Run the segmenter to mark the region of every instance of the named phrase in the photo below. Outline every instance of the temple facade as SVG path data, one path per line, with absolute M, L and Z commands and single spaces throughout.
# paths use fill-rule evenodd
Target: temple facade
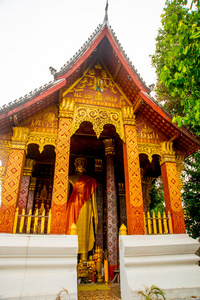
M 162 175 L 166 210 L 166 214 L 171 217 L 171 234 L 185 234 L 184 216 L 181 198 L 181 174 L 184 158 L 199 149 L 200 141 L 183 127 L 179 128 L 176 124 L 172 123 L 172 117 L 151 98 L 150 90 L 139 75 L 123 50 L 113 31 L 105 19 L 79 51 L 58 71 L 51 69 L 54 80 L 44 86 L 17 100 L 2 107 L 0 111 L 0 178 L 1 188 L 0 233 L 26 233 L 26 226 L 20 230 L 20 220 L 24 214 L 26 217 L 24 222 L 27 226 L 27 215 L 47 216 L 44 226 L 44 233 L 59 235 L 66 234 L 67 215 L 66 215 L 69 190 L 68 177 L 74 173 L 74 162 L 76 158 L 82 156 L 87 159 L 87 174 L 96 179 L 98 185 L 96 195 L 98 218 L 98 224 L 95 245 L 108 252 L 109 271 L 111 275 L 118 264 L 118 240 L 119 228 L 123 224 L 127 227 L 128 235 L 144 235 L 149 233 L 146 223 L 147 213 L 150 202 L 150 193 L 153 181 Z M 47 220 L 50 213 L 50 225 L 47 229 Z M 33 233 L 34 229 L 30 227 L 29 234 Z

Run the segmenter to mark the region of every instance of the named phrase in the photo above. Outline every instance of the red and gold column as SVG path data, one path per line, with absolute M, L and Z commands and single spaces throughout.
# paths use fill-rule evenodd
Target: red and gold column
M 115 181 L 114 158 L 114 154 L 115 156 L 114 147 L 114 140 L 110 139 L 105 139 L 107 140 L 104 140 L 105 147 L 106 163 L 106 187 L 107 209 L 107 248 L 108 252 L 109 274 L 112 280 L 113 279 L 114 271 L 118 264 L 118 224 L 117 207 L 117 203 L 116 186 Z
M 173 150 L 173 142 L 161 142 L 162 158 L 160 163 L 161 167 L 161 172 L 162 176 L 164 193 L 166 208 L 166 213 L 170 212 L 172 220 L 173 233 L 177 234 L 186 233 L 185 226 L 184 216 L 183 209 L 181 199 L 181 194 L 179 184 L 179 179 L 177 171 L 175 156 L 175 152 Z
M 14 127 L 13 130 L 12 144 L 12 148 L 10 151 L 9 159 L 7 167 L 5 180 L 3 188 L 2 197 L 2 201 L 0 211 L 0 232 L 8 233 L 12 233 L 13 227 L 14 218 L 16 207 L 18 204 L 18 200 L 23 172 L 24 167 L 25 155 L 25 151 L 29 130 L 28 128 L 20 127 Z
M 138 147 L 137 140 L 137 132 L 135 122 L 135 117 L 133 113 L 132 107 L 123 107 L 123 115 L 125 138 L 125 142 L 123 146 L 124 158 L 125 181 L 126 195 L 127 217 L 128 234 L 133 235 L 137 234 L 141 235 L 145 234 L 144 224 L 143 209 L 143 201 L 142 192 L 141 175 L 140 168 Z
M 53 193 L 52 213 L 51 230 L 51 234 L 65 234 L 66 228 L 66 212 L 68 193 L 68 180 L 69 164 L 70 142 L 72 122 L 74 106 L 74 102 L 69 102 L 64 97 L 62 103 L 60 104 L 59 125 L 57 142 L 56 151 L 56 156 L 54 176 Z

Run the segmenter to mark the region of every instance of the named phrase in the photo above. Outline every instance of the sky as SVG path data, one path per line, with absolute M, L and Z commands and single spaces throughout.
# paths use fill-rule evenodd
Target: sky
M 52 66 L 58 71 L 81 47 L 89 37 L 93 33 L 97 26 L 103 22 L 105 11 L 106 0 L 0 0 L 0 106 L 11 102 L 41 86 L 53 80 L 53 76 L 50 74 L 49 67 Z M 161 27 L 161 16 L 165 4 L 165 0 L 109 0 L 108 15 L 109 22 L 123 48 L 147 85 L 149 85 L 156 82 L 155 70 L 151 66 L 151 58 L 148 56 L 155 53 L 155 39 L 157 35 L 159 27 Z

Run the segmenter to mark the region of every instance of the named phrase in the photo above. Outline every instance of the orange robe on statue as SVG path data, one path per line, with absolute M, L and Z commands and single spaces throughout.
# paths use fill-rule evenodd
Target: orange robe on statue
M 74 222 L 77 226 L 78 237 L 79 243 L 79 253 L 86 253 L 93 248 L 94 241 L 94 237 L 93 218 L 95 225 L 95 230 L 96 232 L 98 220 L 95 195 L 95 191 L 97 187 L 97 184 L 95 179 L 84 174 L 77 180 L 77 182 L 73 186 L 73 190 L 71 194 L 68 202 L 67 211 L 67 219 L 66 234 L 69 234 L 70 228 Z

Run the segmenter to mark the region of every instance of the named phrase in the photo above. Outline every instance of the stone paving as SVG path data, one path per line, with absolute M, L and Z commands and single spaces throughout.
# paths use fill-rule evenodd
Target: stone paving
M 78 300 L 120 300 L 120 284 L 116 283 L 114 284 L 109 285 L 109 289 L 103 290 L 97 290 L 99 289 L 94 290 L 78 291 Z

